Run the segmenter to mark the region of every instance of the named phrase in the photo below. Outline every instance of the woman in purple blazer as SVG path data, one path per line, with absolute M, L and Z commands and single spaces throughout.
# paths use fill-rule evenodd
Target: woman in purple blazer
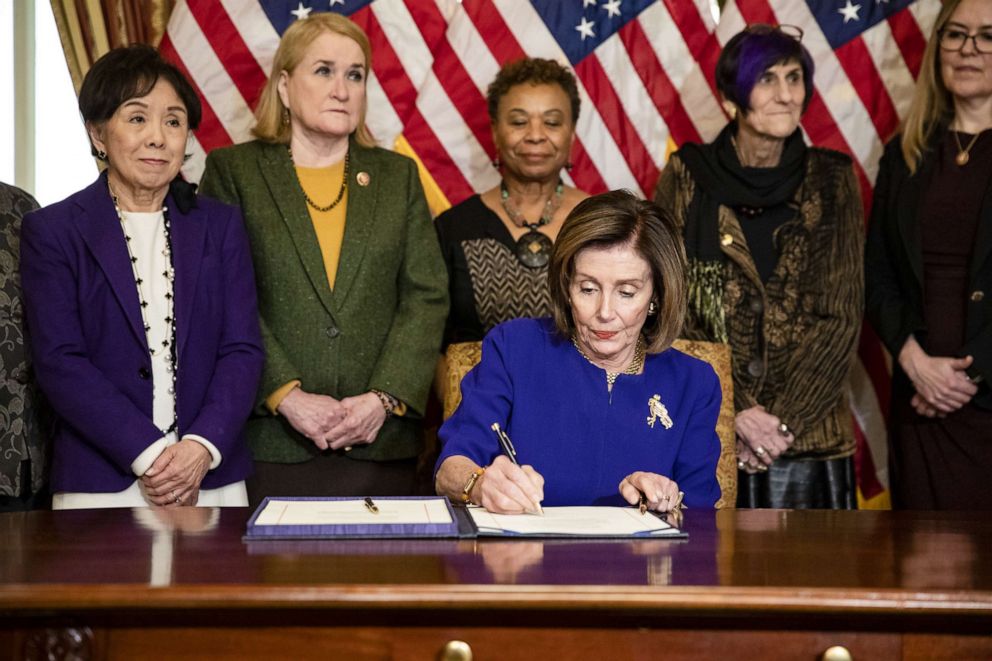
M 83 83 L 79 104 L 96 156 L 108 166 L 94 184 L 62 201 L 27 216 L 23 222 L 21 268 L 25 307 L 37 378 L 56 415 L 51 482 L 54 508 L 208 505 L 247 505 L 244 481 L 252 464 L 241 430 L 252 406 L 264 357 L 258 325 L 255 288 L 246 235 L 238 210 L 196 195 L 178 176 L 191 131 L 200 123 L 201 107 L 193 89 L 178 70 L 145 45 L 112 50 L 94 64 Z

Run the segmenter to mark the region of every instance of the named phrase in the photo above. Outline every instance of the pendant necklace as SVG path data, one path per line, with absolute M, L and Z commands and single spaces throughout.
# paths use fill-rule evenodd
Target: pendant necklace
M 518 227 L 525 227 L 529 230 L 516 241 L 516 256 L 521 263 L 531 269 L 541 268 L 548 264 L 552 247 L 552 240 L 545 234 L 537 230 L 541 227 L 550 223 L 554 215 L 560 207 L 563 190 L 563 185 L 560 178 L 554 193 L 550 196 L 545 204 L 541 217 L 537 222 L 529 223 L 511 201 L 508 189 L 504 179 L 500 185 L 501 205 L 513 223 Z
M 965 166 L 969 161 L 970 157 L 969 153 L 976 142 L 980 134 L 980 132 L 974 135 L 966 147 L 962 147 L 958 131 L 954 130 L 952 131 L 958 148 L 958 153 L 955 157 L 955 161 L 958 166 L 961 167 Z
M 642 371 L 644 364 L 646 352 L 645 343 L 642 336 L 638 336 L 633 357 L 630 364 L 623 371 L 613 372 L 606 370 L 607 390 L 612 393 L 612 388 L 620 374 L 636 375 Z M 598 367 L 585 353 L 579 344 L 575 336 L 571 338 L 573 344 L 583 358 L 593 365 Z

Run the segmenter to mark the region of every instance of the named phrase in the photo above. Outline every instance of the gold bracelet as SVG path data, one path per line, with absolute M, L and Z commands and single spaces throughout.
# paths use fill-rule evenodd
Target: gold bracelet
M 475 486 L 478 480 L 485 472 L 485 468 L 481 467 L 473 471 L 462 490 L 462 499 L 463 503 L 471 503 L 471 492 Z

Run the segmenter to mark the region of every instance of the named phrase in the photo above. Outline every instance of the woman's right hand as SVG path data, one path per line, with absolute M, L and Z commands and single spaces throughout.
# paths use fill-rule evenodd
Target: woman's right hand
M 767 412 L 763 406 L 757 405 L 741 411 L 735 417 L 735 431 L 738 439 L 742 441 L 750 452 L 758 461 L 757 466 L 763 465 L 768 466 L 794 442 L 794 436 L 791 431 L 784 433 L 780 430 L 781 420 L 777 417 Z
M 324 450 L 328 449 L 327 435 L 348 413 L 339 401 L 329 396 L 305 392 L 300 388 L 294 388 L 282 401 L 277 408 L 278 413 L 287 419 L 291 426 L 297 431 L 313 442 L 318 449 Z
M 899 364 L 911 380 L 915 389 L 921 398 L 938 413 L 952 413 L 968 403 L 978 390 L 977 386 L 970 381 L 965 371 L 973 362 L 971 355 L 963 358 L 933 357 L 926 353 L 913 336 L 909 336 L 898 356 Z M 924 407 L 914 406 L 918 412 Z
M 501 455 L 496 458 L 477 481 L 473 491 L 474 500 L 488 511 L 501 514 L 531 513 L 540 510 L 540 504 L 544 497 L 543 489 L 544 478 L 529 465 L 517 466 L 506 457 Z

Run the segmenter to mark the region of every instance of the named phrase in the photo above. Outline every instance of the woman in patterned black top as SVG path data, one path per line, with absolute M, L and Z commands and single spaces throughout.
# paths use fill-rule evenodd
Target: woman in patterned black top
M 497 154 L 494 163 L 501 175 L 500 184 L 478 195 L 474 195 L 436 218 L 436 225 L 450 279 L 451 307 L 445 331 L 445 344 L 481 340 L 484 334 L 498 323 L 518 317 L 538 317 L 550 314 L 546 269 L 551 246 L 565 217 L 587 194 L 562 183 L 561 170 L 568 167 L 579 110 L 579 95 L 572 72 L 552 60 L 525 59 L 505 64 L 487 90 L 488 111 Z
M 671 158 L 659 180 L 654 200 L 673 213 L 683 233 L 687 254 L 688 313 L 683 335 L 691 339 L 727 342 L 732 350 L 739 507 L 848 509 L 856 506 L 853 457 L 856 443 L 845 384 L 856 350 L 863 309 L 863 211 L 851 158 L 832 150 L 806 146 L 798 123 L 813 95 L 813 62 L 796 27 L 755 24 L 728 40 L 716 65 L 717 88 L 732 120 L 713 142 L 704 145 L 686 144 Z

